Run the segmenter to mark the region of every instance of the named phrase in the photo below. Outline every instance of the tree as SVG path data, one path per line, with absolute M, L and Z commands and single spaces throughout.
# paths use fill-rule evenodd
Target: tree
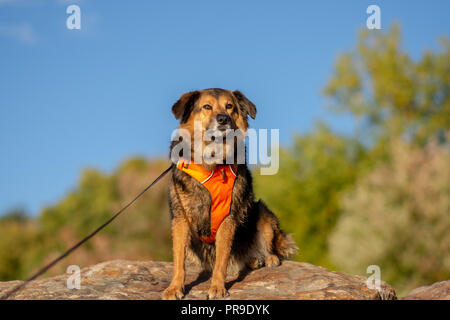
M 29 218 L 23 210 L 17 209 L 9 212 L 0 218 L 0 279 L 15 279 L 25 277 L 30 270 L 29 267 L 35 261 L 36 253 L 29 250 L 30 244 L 36 244 L 40 243 L 39 233 L 33 220 Z
M 82 172 L 78 185 L 56 204 L 44 209 L 37 218 L 31 219 L 19 211 L 12 212 L 0 220 L 0 281 L 26 278 L 83 238 L 104 222 L 139 193 L 164 169 L 166 162 L 156 160 L 151 161 L 141 158 L 134 158 L 123 162 L 113 174 L 106 174 L 95 169 L 87 169 Z M 126 213 L 74 252 L 66 259 L 48 272 L 46 276 L 65 273 L 68 265 L 75 264 L 82 267 L 110 259 L 146 259 L 169 260 L 171 256 L 170 223 L 166 194 L 167 180 L 162 180 L 128 209 Z
M 360 33 L 357 48 L 340 56 L 337 61 L 334 73 L 323 90 L 325 94 L 329 99 L 332 109 L 343 112 L 350 112 L 356 119 L 362 123 L 362 128 L 370 133 L 375 143 L 384 144 L 390 137 L 401 135 L 413 141 L 423 145 L 430 138 L 437 137 L 444 139 L 446 129 L 450 127 L 450 42 L 447 38 L 441 40 L 442 52 L 434 52 L 426 51 L 419 61 L 414 61 L 401 47 L 401 37 L 398 25 L 394 25 L 388 33 L 384 34 L 380 31 L 363 29 Z
M 367 266 L 374 264 L 380 266 L 382 279 L 400 289 L 400 294 L 419 285 L 429 284 L 450 278 L 450 162 L 449 145 L 439 145 L 435 143 L 429 143 L 426 148 L 413 147 L 398 139 L 391 143 L 389 150 L 392 161 L 388 163 L 382 163 L 369 174 L 359 179 L 352 191 L 345 195 L 343 203 L 344 212 L 330 238 L 330 255 L 336 264 L 348 272 L 364 274 Z

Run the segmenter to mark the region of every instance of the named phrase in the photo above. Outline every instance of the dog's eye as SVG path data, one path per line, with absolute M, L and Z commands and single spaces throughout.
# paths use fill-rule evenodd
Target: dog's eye
M 233 107 L 233 105 L 231 104 L 227 104 L 226 107 L 226 109 L 232 109 Z
M 206 104 L 202 107 L 207 110 L 212 110 L 212 106 L 208 104 Z

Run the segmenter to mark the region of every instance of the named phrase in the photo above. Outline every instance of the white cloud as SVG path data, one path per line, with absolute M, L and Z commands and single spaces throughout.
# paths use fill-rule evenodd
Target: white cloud
M 0 25 L 0 37 L 8 37 L 18 41 L 23 44 L 31 45 L 36 43 L 38 39 L 36 33 L 31 25 L 26 23 L 14 25 Z M 0 0 L 1 2 L 6 0 Z

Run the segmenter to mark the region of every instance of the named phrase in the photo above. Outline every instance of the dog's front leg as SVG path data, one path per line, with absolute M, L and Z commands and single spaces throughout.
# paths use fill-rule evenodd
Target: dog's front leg
M 172 222 L 173 253 L 174 268 L 173 277 L 171 283 L 167 289 L 163 292 L 162 299 L 168 300 L 181 299 L 183 295 L 185 276 L 185 261 L 186 249 L 188 244 L 189 238 L 189 227 L 187 221 L 183 218 L 174 218 Z
M 227 216 L 221 224 L 217 232 L 215 241 L 216 257 L 215 264 L 212 277 L 211 286 L 208 292 L 208 298 L 211 299 L 218 297 L 223 297 L 227 295 L 227 291 L 225 287 L 225 282 L 227 270 L 227 267 L 229 259 L 235 231 L 235 223 L 231 216 Z

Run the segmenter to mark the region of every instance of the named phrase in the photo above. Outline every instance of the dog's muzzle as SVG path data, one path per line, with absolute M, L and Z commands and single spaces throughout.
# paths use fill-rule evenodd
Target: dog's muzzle
M 228 129 L 231 129 L 231 118 L 228 114 L 222 113 L 216 115 L 217 127 L 218 130 L 224 131 Z

